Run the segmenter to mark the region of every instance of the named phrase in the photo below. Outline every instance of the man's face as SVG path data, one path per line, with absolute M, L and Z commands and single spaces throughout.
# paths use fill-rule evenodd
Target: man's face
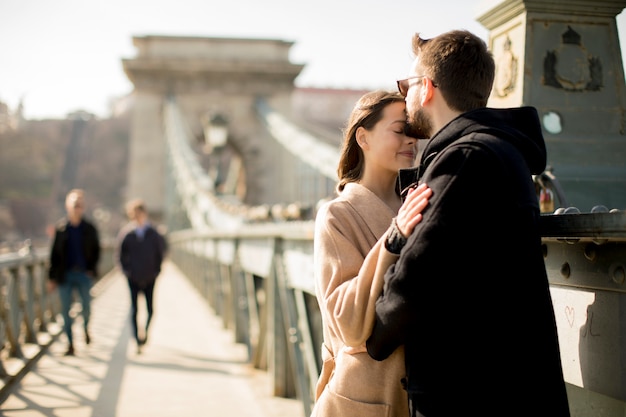
M 66 209 L 69 217 L 79 217 L 83 215 L 84 204 L 82 196 L 76 193 L 72 193 L 67 197 L 66 202 Z
M 411 136 L 427 138 L 431 137 L 433 133 L 431 117 L 425 111 L 421 104 L 424 91 L 423 78 L 417 78 L 410 80 L 409 86 L 405 100 L 406 101 L 407 121 Z M 415 58 L 411 66 L 409 77 L 415 77 L 424 75 L 419 64 L 419 58 Z

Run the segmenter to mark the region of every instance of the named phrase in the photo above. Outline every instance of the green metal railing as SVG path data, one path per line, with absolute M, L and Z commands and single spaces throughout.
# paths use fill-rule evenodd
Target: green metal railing
M 6 358 L 24 358 L 24 345 L 29 344 L 39 344 L 40 340 L 44 343 L 50 333 L 54 334 L 58 329 L 51 329 L 50 324 L 56 323 L 56 316 L 59 311 L 57 293 L 49 294 L 47 290 L 47 279 L 48 249 L 37 250 L 27 246 L 19 252 L 0 255 L 0 343 L 6 351 Z M 0 360 L 0 378 L 6 380 L 11 376 L 5 367 L 4 362 Z M 43 338 L 37 337 L 43 333 Z
M 27 243 L 20 251 L 0 255 L 0 380 L 0 402 L 9 391 L 10 387 L 28 371 L 30 365 L 61 332 L 62 324 L 60 302 L 57 291 L 48 292 L 49 248 L 34 248 Z M 105 277 L 113 268 L 113 243 L 105 239 L 102 243 L 101 259 L 99 266 L 101 277 Z M 92 296 L 96 297 L 99 292 L 98 279 L 92 290 Z M 6 366 L 10 362 L 12 366 Z
M 250 364 L 271 374 L 273 396 L 302 399 L 305 415 L 310 415 L 313 399 L 313 391 L 321 365 L 319 351 L 321 344 L 321 319 L 314 291 L 312 276 L 312 222 L 299 222 L 253 227 L 233 233 L 213 232 L 181 231 L 170 234 L 170 258 L 179 267 L 217 315 L 222 318 L 224 326 L 234 332 L 236 341 L 248 345 Z

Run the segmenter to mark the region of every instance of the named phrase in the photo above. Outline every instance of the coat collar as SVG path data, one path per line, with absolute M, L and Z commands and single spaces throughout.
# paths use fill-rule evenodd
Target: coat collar
M 381 236 L 389 228 L 391 219 L 397 214 L 375 194 L 365 186 L 357 183 L 347 183 L 339 197 L 349 202 L 364 220 L 375 236 Z

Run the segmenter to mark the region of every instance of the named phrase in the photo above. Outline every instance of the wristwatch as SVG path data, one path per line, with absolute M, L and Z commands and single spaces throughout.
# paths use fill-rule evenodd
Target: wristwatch
M 399 255 L 402 249 L 405 245 L 408 239 L 402 234 L 397 225 L 396 218 L 393 218 L 392 223 L 388 232 L 387 237 L 385 241 L 385 248 L 391 253 Z

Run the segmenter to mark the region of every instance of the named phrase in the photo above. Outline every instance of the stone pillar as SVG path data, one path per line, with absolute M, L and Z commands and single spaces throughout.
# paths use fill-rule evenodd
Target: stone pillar
M 493 107 L 535 106 L 539 112 L 548 149 L 548 162 L 564 189 L 568 205 L 577 207 L 583 212 L 588 212 L 596 205 L 604 205 L 610 208 L 626 209 L 626 98 L 623 66 L 615 17 L 626 7 L 626 0 L 506 0 L 476 19 L 490 31 L 488 43 L 496 62 L 496 76 L 489 104 Z
M 304 66 L 289 62 L 289 51 L 293 43 L 274 39 L 250 39 L 162 36 L 143 36 L 132 38 L 138 52 L 136 58 L 122 60 L 126 75 L 133 82 L 135 99 L 130 146 L 127 197 L 144 197 L 154 216 L 162 216 L 165 209 L 166 149 L 163 127 L 162 104 L 166 97 L 174 97 L 189 127 L 191 143 L 203 138 L 201 119 L 208 114 L 220 114 L 229 121 L 229 143 L 240 153 L 246 173 L 246 204 L 273 203 L 290 199 L 281 183 L 271 180 L 270 176 L 277 161 L 273 143 L 259 121 L 253 106 L 257 97 L 289 97 L 294 87 L 294 81 Z
M 162 127 L 162 96 L 152 93 L 139 91 L 135 93 L 131 130 L 131 139 L 129 147 L 128 166 L 128 180 L 126 194 L 126 199 L 137 198 L 143 198 L 146 203 L 152 218 L 157 221 L 162 218 L 165 201 L 165 193 L 166 145 Z

